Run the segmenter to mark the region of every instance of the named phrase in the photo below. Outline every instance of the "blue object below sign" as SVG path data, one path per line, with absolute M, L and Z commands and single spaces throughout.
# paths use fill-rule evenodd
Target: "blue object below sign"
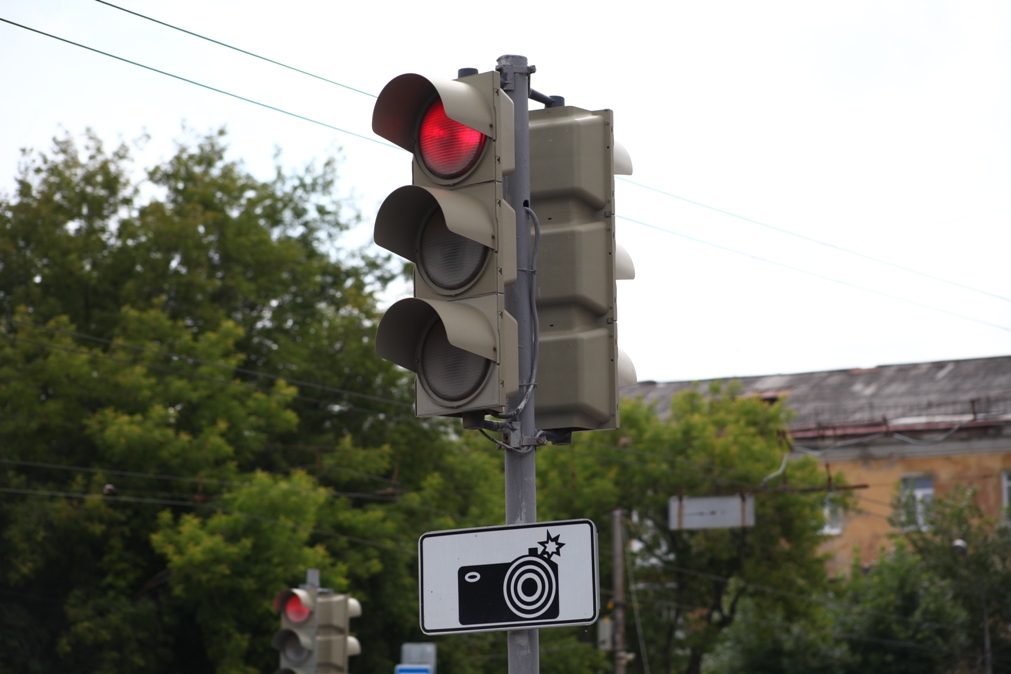
M 423 664 L 399 664 L 396 665 L 394 674 L 432 674 L 432 669 L 431 665 Z

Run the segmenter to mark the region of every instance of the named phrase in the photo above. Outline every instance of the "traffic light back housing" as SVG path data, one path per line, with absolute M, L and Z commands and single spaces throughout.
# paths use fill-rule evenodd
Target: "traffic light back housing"
M 617 312 L 616 279 L 634 276 L 630 258 L 615 242 L 614 173 L 631 173 L 627 154 L 615 145 L 611 110 L 589 111 L 567 105 L 530 111 L 531 202 L 541 225 L 541 242 L 537 265 L 537 308 L 540 322 L 539 363 L 535 401 L 535 423 L 540 429 L 604 430 L 618 427 L 618 387 L 635 381 L 634 367 L 617 347 Z

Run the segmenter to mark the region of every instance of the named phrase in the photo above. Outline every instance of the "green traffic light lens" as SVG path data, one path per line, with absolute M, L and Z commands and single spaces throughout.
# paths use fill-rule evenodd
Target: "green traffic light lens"
M 445 327 L 441 321 L 435 321 L 421 343 L 419 358 L 418 377 L 422 384 L 431 394 L 448 403 L 463 403 L 473 397 L 480 389 L 487 378 L 491 362 L 484 357 L 456 347 L 449 342 Z
M 464 175 L 476 164 L 482 153 L 487 137 L 482 133 L 450 119 L 446 114 L 442 100 L 438 98 L 425 113 L 420 124 L 418 141 L 421 159 L 429 171 L 438 178 L 451 179 Z
M 458 291 L 467 288 L 478 278 L 486 263 L 489 249 L 482 244 L 454 233 L 448 229 L 444 214 L 438 209 L 428 220 L 420 232 L 418 246 L 418 264 L 425 278 L 438 289 L 444 291 Z

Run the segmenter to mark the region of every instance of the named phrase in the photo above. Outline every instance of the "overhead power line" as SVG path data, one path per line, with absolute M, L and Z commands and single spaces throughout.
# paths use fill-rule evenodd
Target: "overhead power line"
M 376 99 L 376 95 L 327 78 L 283 63 L 200 34 L 186 29 L 122 7 L 103 0 L 95 0 L 99 3 L 175 30 L 261 60 L 324 82 Z
M 162 367 L 148 363 L 144 363 L 113 357 L 92 351 L 61 346 L 55 344 L 17 337 L 12 337 L 12 339 L 44 348 L 83 355 L 108 361 L 134 366 L 138 366 L 150 370 L 197 380 L 209 381 L 230 386 L 242 387 L 255 392 L 268 393 L 252 383 L 213 377 L 209 377 L 195 373 L 184 372 L 177 369 Z M 350 409 L 377 414 L 376 410 L 362 407 L 346 402 L 342 403 L 296 394 L 293 398 L 304 401 L 321 404 L 325 406 L 338 405 Z M 386 415 L 390 419 L 407 418 L 406 414 L 401 415 Z
M 623 182 L 672 198 L 731 217 L 790 236 L 880 264 L 969 291 L 1004 301 L 1011 302 L 1011 298 L 970 286 L 925 272 L 901 265 L 870 255 L 849 249 L 783 228 L 683 197 L 674 193 L 628 179 L 622 176 L 616 177 Z
M 206 84 L 147 65 L 64 38 L 0 17 L 0 21 L 73 46 L 80 48 L 169 77 L 224 95 L 305 121 L 387 147 L 398 149 L 393 145 L 377 139 L 342 128 L 296 113 Z
M 617 214 L 617 218 L 668 234 L 739 255 L 828 281 L 890 299 L 976 323 L 1011 333 L 1011 327 L 996 324 L 938 307 L 895 295 L 886 292 L 808 270 L 735 249 L 716 243 L 671 230 L 646 222 Z
M 144 353 L 150 353 L 170 358 L 236 372 L 260 378 L 282 381 L 303 388 L 312 388 L 327 392 L 410 408 L 412 404 L 392 399 L 343 389 L 261 372 L 249 369 L 206 360 L 173 352 L 130 344 L 75 331 L 62 329 L 21 320 L 9 318 L 10 323 L 44 330 Z
M 618 179 L 631 185 L 644 189 L 762 227 L 774 231 L 880 264 L 908 273 L 1000 300 L 1011 302 L 1010 298 L 886 260 L 751 218 L 684 197 L 666 190 L 635 181 L 619 175 Z M 226 43 L 103 0 L 95 0 L 102 4 L 172 29 L 301 74 L 372 98 L 378 98 L 375 94 L 358 89 L 345 84 Z
M 387 147 L 396 148 L 391 144 L 274 106 L 161 70 L 0 17 L 0 21 L 84 49 L 231 97 L 343 133 L 351 135 Z M 1011 327 L 999 325 L 860 285 L 820 274 L 669 230 L 624 216 L 617 216 L 625 220 L 730 252 L 859 290 L 1005 331 L 1011 332 Z M 850 254 L 861 257 L 911 273 L 923 276 L 967 290 L 1007 301 L 1011 299 L 899 265 L 764 223 L 698 202 L 693 201 L 664 190 L 621 178 L 629 183 L 733 217 L 794 236 Z M 138 16 L 167 26 L 268 61 L 273 61 L 203 36 L 130 11 Z M 277 65 L 301 72 L 305 71 L 275 61 Z M 348 89 L 352 88 L 337 82 L 329 82 Z M 327 78 L 305 73 L 323 81 Z M 355 90 L 364 95 L 373 96 L 366 92 Z M 106 2 L 102 3 L 121 9 Z
M 399 545 L 393 545 L 313 527 L 302 526 L 296 523 L 234 510 L 222 507 L 216 504 L 153 498 L 109 495 L 99 493 L 69 492 L 50 490 L 40 490 L 0 487 L 0 493 L 86 499 L 98 499 L 112 502 L 117 501 L 188 507 L 201 507 L 210 508 L 226 514 L 263 522 L 279 524 L 297 530 L 306 531 L 323 536 L 340 538 L 365 545 L 414 555 L 415 550 Z

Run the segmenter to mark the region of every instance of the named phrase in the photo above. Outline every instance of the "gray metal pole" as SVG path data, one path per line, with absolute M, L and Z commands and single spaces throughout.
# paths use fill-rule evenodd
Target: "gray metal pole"
M 981 592 L 982 609 L 984 632 L 984 674 L 992 674 L 992 659 L 990 635 L 986 596 Z
M 509 410 L 514 411 L 533 383 L 532 363 L 535 335 L 533 335 L 533 308 L 530 300 L 535 281 L 529 260 L 531 253 L 531 236 L 530 219 L 525 210 L 530 204 L 529 106 L 529 76 L 535 70 L 524 56 L 506 55 L 498 59 L 498 68 L 502 78 L 502 87 L 513 100 L 515 115 L 516 166 L 514 172 L 504 179 L 504 196 L 517 215 L 517 282 L 506 292 L 506 307 L 518 323 L 519 349 L 518 360 L 521 386 L 519 394 L 510 400 Z M 512 423 L 505 444 L 518 449 L 505 451 L 505 490 L 506 524 L 536 523 L 536 453 L 533 391 L 526 406 Z M 539 634 L 537 629 L 507 631 L 509 674 L 539 674 Z
M 615 674 L 625 674 L 627 659 L 624 636 L 625 626 L 624 610 L 625 606 L 624 587 L 624 538 L 622 527 L 623 510 L 617 508 L 612 512 L 613 528 L 613 568 L 612 572 L 614 615 L 614 652 Z

